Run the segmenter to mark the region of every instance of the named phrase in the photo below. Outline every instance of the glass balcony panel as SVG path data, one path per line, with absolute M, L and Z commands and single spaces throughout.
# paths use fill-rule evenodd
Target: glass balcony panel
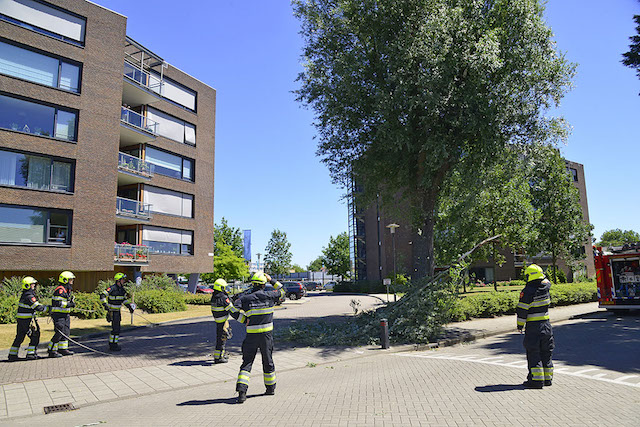
M 157 124 L 155 121 L 151 120 L 144 116 L 125 107 L 121 107 L 121 121 L 137 128 L 144 130 L 153 134 L 157 134 Z
M 133 200 L 120 197 L 117 197 L 117 207 L 116 212 L 118 215 L 135 217 L 145 219 L 150 219 L 151 215 L 150 210 L 151 204 L 144 204 L 136 200 Z
M 149 86 L 149 75 L 148 73 L 137 68 L 128 62 L 124 62 L 124 75 L 142 86 L 147 87 Z
M 129 155 L 125 153 L 119 152 L 119 156 L 118 167 L 121 169 L 141 175 L 147 176 L 151 176 L 153 173 L 153 165 L 147 162 L 142 159 Z
M 114 249 L 114 262 L 148 263 L 149 257 L 149 248 L 145 246 L 141 245 L 119 244 L 115 242 Z

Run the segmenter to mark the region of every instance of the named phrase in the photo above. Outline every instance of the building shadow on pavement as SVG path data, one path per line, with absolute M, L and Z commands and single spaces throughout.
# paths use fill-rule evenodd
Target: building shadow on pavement
M 636 315 L 619 316 L 609 312 L 599 312 L 583 316 L 575 322 L 553 326 L 555 345 L 553 360 L 569 366 L 581 366 L 590 365 L 619 372 L 636 374 L 640 373 L 640 365 L 637 358 L 640 353 L 640 316 Z M 478 341 L 475 345 L 489 350 L 496 355 L 525 353 L 523 345 L 523 336 L 517 333 L 513 333 L 485 341 Z
M 474 390 L 478 392 L 486 393 L 489 392 L 502 392 L 516 390 L 523 390 L 526 388 L 521 384 L 497 384 L 495 385 L 477 386 Z

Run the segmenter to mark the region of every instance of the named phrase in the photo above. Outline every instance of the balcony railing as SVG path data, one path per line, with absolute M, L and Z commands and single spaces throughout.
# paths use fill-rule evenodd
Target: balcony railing
M 124 70 L 123 75 L 134 81 L 145 88 L 149 89 L 157 93 L 161 93 L 162 81 L 157 77 L 145 71 L 144 71 L 125 61 L 124 64 Z
M 117 206 L 116 211 L 117 215 L 143 219 L 151 219 L 150 204 L 144 204 L 138 201 L 124 198 L 120 197 L 117 197 Z
M 157 132 L 158 123 L 146 117 L 123 106 L 121 109 L 121 121 L 135 127 L 151 133 L 155 135 Z
M 122 170 L 144 176 L 149 178 L 153 173 L 153 165 L 137 157 L 132 156 L 125 153 L 119 152 L 118 168 Z
M 114 249 L 114 262 L 148 263 L 149 257 L 149 247 L 140 245 L 120 244 L 116 243 Z

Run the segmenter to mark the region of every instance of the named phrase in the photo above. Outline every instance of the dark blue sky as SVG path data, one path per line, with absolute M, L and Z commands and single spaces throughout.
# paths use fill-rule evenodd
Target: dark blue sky
M 99 4 L 128 17 L 128 35 L 158 54 L 168 62 L 217 89 L 215 201 L 216 223 L 224 216 L 235 227 L 253 230 L 253 254 L 262 253 L 274 227 L 287 232 L 295 261 L 304 267 L 317 256 L 331 236 L 347 230 L 347 207 L 341 200 L 341 191 L 332 184 L 327 171 L 315 155 L 313 115 L 298 104 L 291 92 L 297 87 L 295 79 L 300 69 L 301 40 L 298 34 L 299 24 L 293 16 L 288 1 L 247 0 L 243 1 L 219 0 L 201 1 L 195 0 L 142 2 L 115 0 L 96 0 Z M 594 235 L 599 238 L 603 231 L 614 228 L 639 230 L 636 171 L 640 160 L 638 133 L 640 106 L 640 83 L 634 71 L 620 64 L 621 54 L 628 49 L 628 37 L 634 34 L 633 14 L 640 14 L 640 3 L 634 0 L 597 1 L 593 0 L 552 0 L 547 3 L 547 19 L 555 34 L 559 49 L 572 61 L 579 64 L 574 89 L 565 97 L 559 110 L 574 128 L 562 151 L 569 160 L 584 163 L 591 221 L 595 225 Z

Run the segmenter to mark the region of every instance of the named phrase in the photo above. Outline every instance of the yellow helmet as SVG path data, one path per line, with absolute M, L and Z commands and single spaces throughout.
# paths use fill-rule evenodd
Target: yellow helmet
M 213 285 L 213 289 L 216 291 L 225 291 L 227 286 L 227 282 L 223 279 L 222 278 L 218 278 L 214 283 Z
M 22 289 L 26 290 L 31 288 L 31 284 L 38 283 L 37 280 L 30 276 L 27 276 L 22 279 Z
M 115 274 L 114 279 L 116 281 L 126 278 L 126 275 L 124 273 L 120 272 Z
M 267 279 L 264 273 L 262 272 L 256 272 L 250 277 L 250 281 L 255 285 L 264 285 L 267 283 Z
M 70 279 L 75 279 L 75 275 L 70 271 L 64 271 L 60 274 L 59 278 L 59 282 L 66 284 L 67 284 Z
M 535 264 L 530 264 L 532 265 L 527 266 L 524 272 L 527 278 L 527 282 L 528 282 L 539 279 L 544 279 L 545 276 L 541 267 Z

